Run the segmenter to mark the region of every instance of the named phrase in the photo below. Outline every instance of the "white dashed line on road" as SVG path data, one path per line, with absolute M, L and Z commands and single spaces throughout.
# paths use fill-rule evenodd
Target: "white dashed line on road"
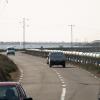
M 66 90 L 66 88 L 62 88 L 61 100 L 65 100 Z
M 52 69 L 55 73 L 56 72 L 57 75 L 62 85 L 61 84 L 62 88 L 61 99 L 61 100 L 65 100 L 66 90 L 66 81 L 65 83 L 64 79 L 61 74 L 56 71 L 58 70 Z

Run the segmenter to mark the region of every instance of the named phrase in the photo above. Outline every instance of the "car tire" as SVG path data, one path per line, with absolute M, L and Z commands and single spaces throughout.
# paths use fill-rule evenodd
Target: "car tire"
M 48 64 L 49 64 L 48 60 L 47 63 Z
M 61 66 L 63 66 L 64 69 L 65 67 L 65 63 Z
M 52 65 L 53 64 L 49 63 L 49 67 L 52 67 Z

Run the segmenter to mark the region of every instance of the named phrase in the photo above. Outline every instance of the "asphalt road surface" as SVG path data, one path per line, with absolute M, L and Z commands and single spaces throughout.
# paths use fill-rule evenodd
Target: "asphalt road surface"
M 67 65 L 66 63 L 66 68 L 62 68 L 61 66 L 53 66 L 53 68 L 49 68 L 47 64 L 46 63 L 46 59 L 44 58 L 37 57 L 25 54 L 20 53 L 16 53 L 16 55 L 14 56 L 9 56 L 18 66 L 21 72 L 21 74 L 19 80 L 23 85 L 26 91 L 29 96 L 33 97 L 33 100 L 97 100 L 98 96 L 98 94 L 100 86 L 100 82 L 99 78 L 96 77 L 90 73 L 80 68 L 71 65 Z

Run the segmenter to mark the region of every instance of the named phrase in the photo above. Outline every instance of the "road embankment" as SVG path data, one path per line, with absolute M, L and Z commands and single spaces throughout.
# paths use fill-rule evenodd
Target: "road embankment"
M 16 74 L 18 71 L 17 65 L 11 60 L 6 56 L 1 54 L 0 55 L 0 81 L 14 81 L 12 80 L 16 78 L 12 76 L 16 76 Z

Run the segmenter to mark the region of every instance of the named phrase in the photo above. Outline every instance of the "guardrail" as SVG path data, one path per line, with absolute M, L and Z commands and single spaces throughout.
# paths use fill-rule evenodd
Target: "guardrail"
M 26 49 L 27 53 L 38 56 L 47 57 L 47 55 L 51 52 L 63 52 L 66 56 L 66 61 L 71 62 L 79 63 L 86 64 L 92 64 L 98 66 L 100 66 L 100 54 L 98 53 L 89 53 L 83 52 L 69 51 L 54 50 L 50 50 L 42 49 L 44 50 L 36 49 L 27 49 L 27 51 Z

